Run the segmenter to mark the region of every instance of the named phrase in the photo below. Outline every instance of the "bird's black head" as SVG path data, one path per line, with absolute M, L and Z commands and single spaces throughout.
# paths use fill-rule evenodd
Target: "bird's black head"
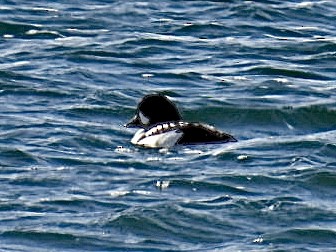
M 181 120 L 181 116 L 176 106 L 165 96 L 161 94 L 151 94 L 145 96 L 138 105 L 137 110 L 135 115 L 130 122 L 126 124 L 126 127 L 137 127 L 148 128 L 159 123 L 168 122 L 172 122 Z

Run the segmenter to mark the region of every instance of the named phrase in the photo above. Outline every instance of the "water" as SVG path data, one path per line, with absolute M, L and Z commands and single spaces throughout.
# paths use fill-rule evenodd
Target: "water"
M 0 195 L 0 251 L 260 251 L 336 251 L 336 70 L 336 6 L 335 1 L 193 1 L 19 1 L 3 0 L 0 5 Z M 240 142 L 221 145 L 179 147 L 168 150 L 139 149 L 129 143 L 134 131 L 121 126 L 132 117 L 137 103 L 143 96 L 153 92 L 161 92 L 171 97 L 177 104 L 186 120 L 209 123 L 235 136 Z

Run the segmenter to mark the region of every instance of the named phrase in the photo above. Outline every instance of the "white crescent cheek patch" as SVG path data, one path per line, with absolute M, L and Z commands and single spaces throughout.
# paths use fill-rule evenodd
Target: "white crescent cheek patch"
M 141 112 L 139 112 L 139 116 L 140 120 L 143 125 L 147 125 L 148 124 L 150 120 Z

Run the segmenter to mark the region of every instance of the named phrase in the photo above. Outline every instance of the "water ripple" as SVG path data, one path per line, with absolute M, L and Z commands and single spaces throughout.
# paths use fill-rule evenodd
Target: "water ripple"
M 74 251 L 126 251 L 269 251 L 280 250 L 333 251 L 335 242 L 335 142 L 336 113 L 334 68 L 336 39 L 334 19 L 336 8 L 334 1 L 289 1 L 269 0 L 261 2 L 242 1 L 149 1 L 135 2 L 115 1 L 55 2 L 47 1 L 43 3 L 7 0 L 0 7 L 0 103 L 0 251 Z M 180 146 L 172 149 L 151 150 L 131 145 L 130 140 L 135 130 L 122 127 L 134 114 L 136 105 L 143 96 L 153 92 L 160 92 L 170 97 L 177 105 L 185 120 L 208 123 L 235 136 L 239 142 L 225 145 Z

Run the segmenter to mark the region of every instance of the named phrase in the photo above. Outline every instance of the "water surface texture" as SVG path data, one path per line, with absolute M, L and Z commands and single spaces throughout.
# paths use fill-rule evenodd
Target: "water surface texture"
M 37 252 L 65 251 L 336 251 L 336 1 L 330 0 L 304 2 L 291 0 L 245 1 L 100 1 L 96 0 L 44 1 L 2 0 L 0 7 L 0 251 Z M 159 150 L 139 148 L 129 142 L 135 130 L 122 127 L 134 114 L 137 102 L 145 95 L 153 92 L 161 92 L 174 100 L 186 120 L 208 123 L 238 138 L 238 143 L 182 147 Z

